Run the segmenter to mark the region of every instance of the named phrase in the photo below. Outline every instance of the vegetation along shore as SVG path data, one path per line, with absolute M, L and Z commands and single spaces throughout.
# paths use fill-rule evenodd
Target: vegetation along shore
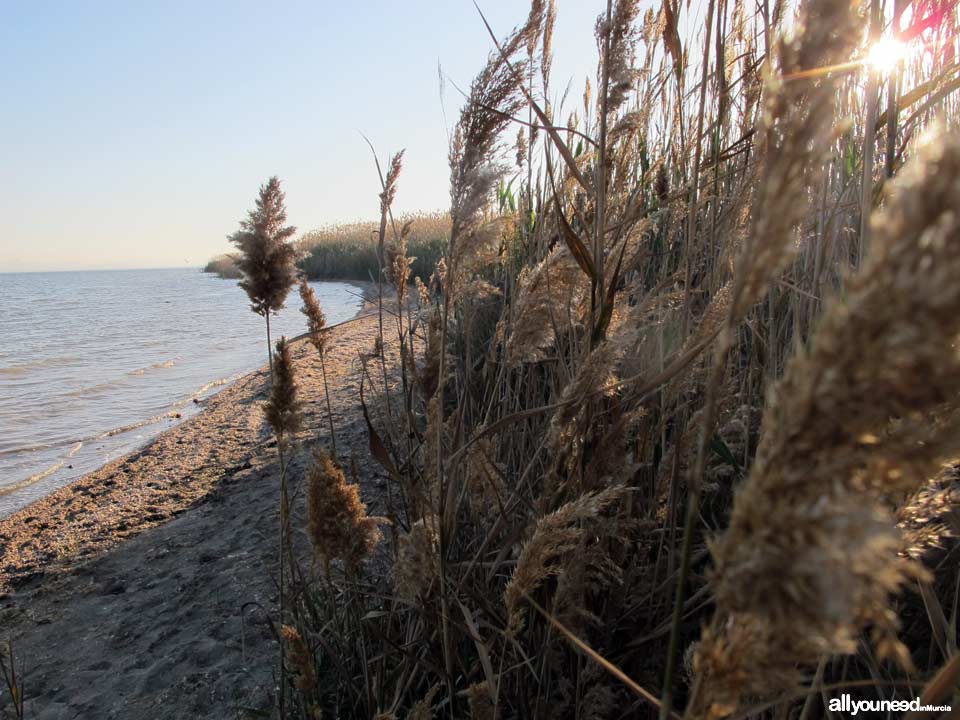
M 149 445 L 2 523 L 5 620 L 14 644 L 2 668 L 29 716 L 365 718 L 571 718 L 822 718 L 843 692 L 862 700 L 904 700 L 960 708 L 958 504 L 960 500 L 960 118 L 957 8 L 953 2 L 853 0 L 693 3 L 611 0 L 596 20 L 597 74 L 574 99 L 552 75 L 555 2 L 534 0 L 518 26 L 502 38 L 490 27 L 491 52 L 468 88 L 449 135 L 450 207 L 443 215 L 393 216 L 404 182 L 405 152 L 372 160 L 370 197 L 379 219 L 297 236 L 279 178 L 267 178 L 233 236 L 232 269 L 262 325 L 267 367 L 214 397 L 206 411 Z M 367 277 L 372 297 L 360 320 L 331 329 L 302 273 L 317 277 Z M 310 330 L 300 341 L 276 337 L 269 319 L 286 302 L 303 308 Z M 25 656 L 33 674 L 9 679 Z

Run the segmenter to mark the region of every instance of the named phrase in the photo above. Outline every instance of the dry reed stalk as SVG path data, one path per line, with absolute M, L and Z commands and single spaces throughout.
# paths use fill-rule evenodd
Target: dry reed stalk
M 391 273 L 391 269 L 385 266 L 385 245 L 388 220 L 392 220 L 392 204 L 396 196 L 398 178 L 402 169 L 403 149 L 391 157 L 386 178 L 382 173 L 377 155 L 368 140 L 381 181 L 380 206 L 380 221 L 377 239 L 377 253 L 378 271 L 377 275 L 378 297 L 378 331 L 376 350 L 379 357 L 383 378 L 383 387 L 388 417 L 392 415 L 391 401 L 387 378 L 386 360 L 384 352 L 384 342 L 383 281 L 385 274 Z
M 872 250 L 860 273 L 850 279 L 843 298 L 835 300 L 826 311 L 810 347 L 792 358 L 765 411 L 763 435 L 749 479 L 737 495 L 729 528 L 711 549 L 716 565 L 714 584 L 717 612 L 696 653 L 695 666 L 701 681 L 693 712 L 710 718 L 731 713 L 745 697 L 767 695 L 794 688 L 803 668 L 824 654 L 853 652 L 860 632 L 869 623 L 878 652 L 910 666 L 910 655 L 896 636 L 897 622 L 889 598 L 923 569 L 897 555 L 902 543 L 888 505 L 921 485 L 941 460 L 957 450 L 960 421 L 952 404 L 960 393 L 960 362 L 956 342 L 960 329 L 960 221 L 956 209 L 960 200 L 960 138 L 953 135 L 933 137 L 893 184 L 888 207 L 874 216 Z
M 286 470 L 283 452 L 283 431 L 298 425 L 295 388 L 288 352 L 280 352 L 286 345 L 282 339 L 278 345 L 278 351 L 288 364 L 283 371 L 285 377 L 279 378 L 272 351 L 270 316 L 282 309 L 289 291 L 296 281 L 297 270 L 294 264 L 296 251 L 289 241 L 297 229 L 286 225 L 287 215 L 279 179 L 274 175 L 261 187 L 255 207 L 240 224 L 240 229 L 229 238 L 240 250 L 236 263 L 242 275 L 239 285 L 246 291 L 251 302 L 251 309 L 264 317 L 271 378 L 271 401 L 268 405 L 267 416 L 277 434 L 277 444 L 281 478 L 280 486 L 279 577 L 280 594 L 279 607 L 280 625 L 284 620 L 284 590 L 285 556 L 289 553 L 287 528 L 288 520 L 288 503 L 286 491 Z M 282 717 L 285 712 L 287 690 L 282 646 L 279 653 L 280 675 L 279 709 Z
M 298 398 L 290 347 L 282 336 L 276 344 L 276 351 L 272 356 L 271 366 L 272 372 L 270 394 L 264 408 L 264 413 L 277 438 L 277 449 L 280 468 L 280 523 L 278 548 L 279 560 L 279 613 L 281 626 L 285 619 L 285 573 L 294 571 L 294 563 L 291 536 L 287 470 L 285 450 L 302 426 L 302 409 Z M 286 692 L 282 642 L 280 653 L 281 677 L 280 703 L 284 706 Z
M 318 352 L 321 362 L 321 368 L 324 386 L 324 393 L 327 409 L 327 415 L 330 432 L 331 446 L 331 454 L 335 461 L 337 457 L 336 444 L 336 436 L 333 421 L 325 362 L 326 336 L 326 318 L 313 290 L 304 277 L 300 282 L 299 291 L 303 306 L 300 311 L 308 318 L 308 335 L 311 343 Z
M 545 8 L 542 0 L 534 0 L 526 23 L 511 34 L 472 82 L 467 103 L 462 110 L 450 144 L 449 163 L 451 170 L 451 233 L 449 247 L 449 268 L 444 268 L 445 277 L 440 277 L 443 298 L 440 332 L 440 357 L 437 394 L 430 402 L 437 403 L 433 421 L 436 440 L 431 448 L 437 454 L 425 456 L 425 464 L 435 476 L 438 491 L 440 583 L 441 639 L 447 698 L 452 708 L 456 701 L 453 683 L 453 643 L 449 621 L 449 599 L 447 593 L 447 554 L 451 539 L 446 535 L 454 516 L 447 517 L 447 481 L 443 460 L 444 396 L 447 368 L 447 340 L 450 327 L 451 306 L 455 305 L 460 291 L 474 273 L 496 256 L 498 234 L 484 216 L 493 189 L 502 178 L 505 168 L 501 160 L 500 136 L 523 105 L 522 77 L 528 59 L 519 58 L 520 51 L 540 37 L 543 27 Z

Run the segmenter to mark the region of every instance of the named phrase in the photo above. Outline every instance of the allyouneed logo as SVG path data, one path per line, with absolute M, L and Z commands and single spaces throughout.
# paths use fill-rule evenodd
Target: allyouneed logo
M 951 706 L 944 706 L 922 705 L 920 699 L 906 700 L 855 700 L 848 693 L 841 696 L 830 699 L 828 706 L 830 712 L 844 712 L 855 716 L 862 712 L 946 712 L 951 710 Z

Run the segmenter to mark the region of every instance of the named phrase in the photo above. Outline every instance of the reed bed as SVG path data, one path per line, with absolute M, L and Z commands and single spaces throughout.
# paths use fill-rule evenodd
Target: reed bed
M 401 155 L 389 162 L 379 190 L 383 215 L 370 244 L 378 281 L 397 292 L 381 296 L 381 337 L 361 362 L 370 450 L 386 478 L 386 518 L 368 517 L 349 460 L 318 449 L 308 478 L 308 525 L 315 558 L 300 558 L 290 574 L 282 635 L 291 672 L 279 689 L 288 717 L 429 718 L 820 717 L 841 692 L 863 699 L 958 704 L 956 500 L 960 374 L 960 136 L 956 128 L 957 13 L 946 3 L 806 0 L 795 4 L 718 0 L 644 8 L 637 0 L 611 1 L 597 20 L 598 73 L 574 102 L 551 79 L 553 1 L 534 0 L 524 23 L 502 39 L 491 30 L 492 52 L 470 88 L 451 139 L 449 239 L 432 267 L 415 272 L 415 230 L 392 218 L 392 199 L 403 190 Z M 891 36 L 924 48 L 883 72 L 865 61 L 878 38 Z
M 371 221 L 331 225 L 304 233 L 296 243 L 302 256 L 298 264 L 309 279 L 350 279 L 376 281 L 380 272 L 378 261 L 378 243 L 379 221 Z M 425 281 L 430 277 L 439 259 L 444 255 L 450 232 L 449 217 L 444 213 L 414 213 L 396 218 L 399 225 L 408 227 L 407 243 L 409 255 L 412 259 L 411 274 Z
M 215 274 L 224 279 L 242 279 L 242 274 L 237 264 L 238 257 L 233 254 L 224 254 L 212 258 L 204 267 L 202 272 L 210 274 Z

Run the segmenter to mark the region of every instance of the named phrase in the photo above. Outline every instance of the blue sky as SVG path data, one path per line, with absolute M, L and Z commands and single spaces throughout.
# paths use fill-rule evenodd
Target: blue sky
M 371 218 L 378 212 L 378 178 L 360 131 L 370 137 L 384 162 L 389 151 L 408 148 L 397 203 L 398 210 L 443 209 L 448 205 L 447 132 L 437 76 L 438 62 L 448 77 L 444 101 L 447 124 L 455 121 L 462 99 L 452 82 L 465 89 L 484 62 L 491 43 L 471 0 L 331 3 L 305 0 L 296 2 L 0 2 L 0 271 L 197 265 L 229 247 L 225 239 L 253 202 L 258 186 L 273 173 L 284 179 L 291 222 L 304 230 L 332 222 Z M 584 75 L 595 70 L 594 19 L 605 6 L 604 0 L 558 0 L 553 83 L 557 93 L 573 80 L 569 107 L 578 107 Z M 527 4 L 502 0 L 480 0 L 480 6 L 500 36 L 526 17 Z

